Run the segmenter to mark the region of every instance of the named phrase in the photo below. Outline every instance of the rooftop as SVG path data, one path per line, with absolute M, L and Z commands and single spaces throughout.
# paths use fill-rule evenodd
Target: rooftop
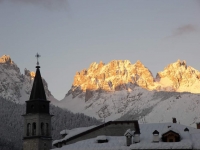
M 63 146 L 64 147 L 53 149 L 56 150 L 73 150 L 77 149 L 82 150 L 112 150 L 120 149 L 120 150 L 141 149 L 200 149 L 200 129 L 198 129 L 179 124 L 173 123 L 153 123 L 151 124 L 140 124 L 140 133 L 141 131 L 140 137 L 140 141 L 139 143 L 135 143 L 129 146 L 130 147 L 126 146 L 126 137 L 124 136 L 107 136 L 109 142 L 107 143 L 98 143 L 96 142 L 96 138 L 89 139 L 77 142 L 76 143 Z M 160 140 L 157 144 L 152 142 L 153 138 L 153 132 L 156 130 L 160 133 L 159 136 L 161 138 L 162 134 L 167 132 L 171 130 L 176 132 L 176 133 L 180 134 L 181 138 L 181 142 L 162 142 L 160 138 Z M 185 128 L 189 128 L 189 133 L 188 131 L 184 131 Z

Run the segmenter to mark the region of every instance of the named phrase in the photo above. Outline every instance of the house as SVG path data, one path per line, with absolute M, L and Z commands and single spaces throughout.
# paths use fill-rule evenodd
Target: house
M 175 123 L 151 123 L 147 124 L 139 124 L 138 128 L 140 132 L 140 134 L 138 134 L 135 130 L 127 128 L 123 135 L 108 135 L 101 136 L 108 140 L 107 142 L 99 143 L 97 141 L 97 136 L 93 138 L 89 138 L 82 140 L 80 140 L 70 144 L 67 142 L 59 148 L 55 148 L 54 150 L 93 150 L 91 149 L 100 150 L 113 150 L 118 149 L 123 150 L 146 149 L 200 149 L 200 130 L 198 129 L 179 124 Z M 63 141 L 64 141 L 64 137 L 63 139 L 54 141 L 54 147 Z M 95 132 L 94 128 L 98 128 L 98 126 L 89 129 L 91 134 Z M 79 134 L 75 135 L 73 135 L 77 138 L 82 136 L 80 132 Z M 127 143 L 127 137 L 131 137 L 132 135 L 132 140 L 129 139 L 128 144 Z M 70 131 L 69 129 L 69 133 L 69 134 L 73 134 Z M 135 142 L 135 141 L 139 139 L 139 142 Z M 84 134 L 86 135 L 87 132 L 86 130 Z M 69 137 L 73 139 L 73 136 Z M 136 132 L 136 136 L 135 137 L 135 132 Z

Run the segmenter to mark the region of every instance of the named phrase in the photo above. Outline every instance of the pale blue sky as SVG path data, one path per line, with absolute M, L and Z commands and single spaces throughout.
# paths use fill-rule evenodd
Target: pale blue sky
M 200 71 L 200 0 L 169 0 L 165 1 L 157 0 L 66 0 L 0 0 L 0 55 L 6 54 L 11 56 L 12 60 L 19 66 L 22 72 L 26 68 L 32 71 L 35 71 L 36 60 L 34 56 L 38 51 L 42 56 L 40 62 L 42 75 L 46 80 L 53 95 L 58 99 L 62 99 L 71 87 L 75 72 L 89 67 L 92 62 L 98 62 L 102 60 L 105 63 L 119 59 L 123 60 L 127 59 L 134 63 L 138 60 L 141 60 L 143 64 L 151 70 L 155 76 L 158 71 L 162 71 L 167 64 L 174 62 L 178 59 L 186 60 L 188 65 L 192 66 Z

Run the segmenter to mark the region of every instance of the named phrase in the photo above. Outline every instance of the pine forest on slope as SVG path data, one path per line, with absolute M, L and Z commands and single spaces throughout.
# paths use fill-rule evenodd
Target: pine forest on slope
M 24 121 L 22 115 L 25 114 L 25 104 L 17 104 L 17 103 L 6 100 L 0 97 L 0 146 L 0 150 L 21 150 L 22 148 L 22 144 L 23 132 Z M 101 123 L 94 118 L 86 116 L 85 115 L 80 113 L 76 114 L 69 112 L 71 111 L 64 110 L 60 108 L 53 105 L 50 105 L 50 113 L 54 115 L 52 118 L 52 136 L 54 140 L 57 139 L 61 138 L 59 134 L 61 130 L 66 129 L 70 129 L 78 127 L 85 127 L 93 125 L 97 125 Z

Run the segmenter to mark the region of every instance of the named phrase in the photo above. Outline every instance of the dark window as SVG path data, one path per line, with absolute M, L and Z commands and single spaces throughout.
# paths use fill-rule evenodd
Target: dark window
M 34 105 L 31 105 L 31 108 L 34 109 Z
M 46 134 L 48 137 L 49 133 L 49 126 L 47 122 L 46 124 Z
M 27 136 L 30 136 L 31 132 L 31 124 L 29 122 L 27 125 Z
M 169 142 L 174 142 L 174 140 L 173 139 L 169 139 Z
M 98 140 L 97 143 L 107 143 L 108 142 L 107 138 L 106 140 Z
M 46 143 L 44 143 L 44 150 L 46 150 Z
M 44 123 L 41 123 L 41 135 L 44 135 Z
M 36 124 L 35 121 L 32 125 L 32 135 L 36 135 Z

